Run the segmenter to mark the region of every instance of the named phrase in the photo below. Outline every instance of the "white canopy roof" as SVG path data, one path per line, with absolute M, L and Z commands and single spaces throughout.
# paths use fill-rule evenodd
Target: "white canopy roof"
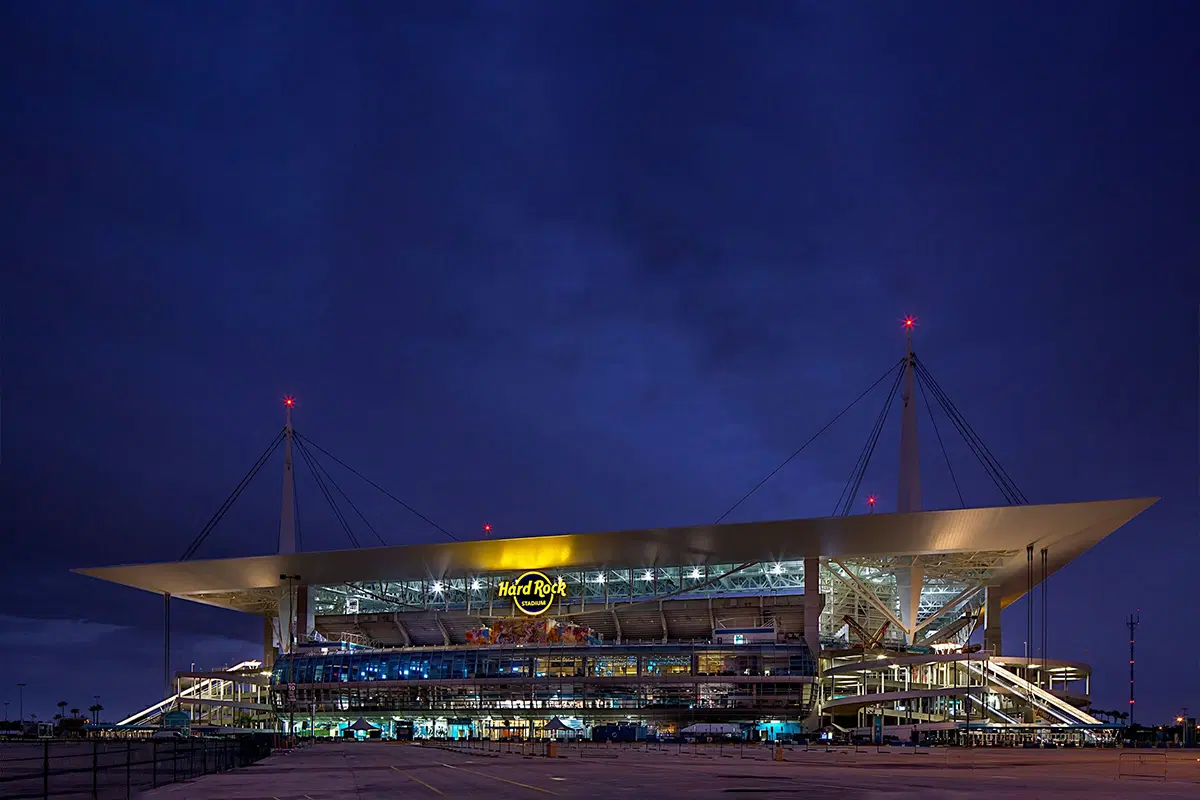
M 553 568 L 629 568 L 797 560 L 807 557 L 843 558 L 969 552 L 1017 551 L 1022 554 L 1000 568 L 997 578 L 1006 606 L 1026 592 L 1024 553 L 1027 545 L 1048 549 L 1048 569 L 1051 574 L 1154 503 L 1158 498 L 928 511 L 903 514 L 869 514 L 838 517 L 494 539 L 81 569 L 75 572 L 152 592 L 230 608 L 241 608 L 237 593 L 281 586 L 280 574 L 300 574 L 307 585 L 338 585 L 352 582 L 438 579 Z

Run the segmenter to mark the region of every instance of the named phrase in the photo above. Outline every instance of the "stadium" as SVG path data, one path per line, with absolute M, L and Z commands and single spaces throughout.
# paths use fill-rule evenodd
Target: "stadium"
M 132 729 L 160 725 L 183 710 L 192 726 L 256 727 L 327 736 L 640 739 L 713 734 L 752 739 L 828 736 L 1018 743 L 1041 739 L 1088 743 L 1112 738 L 1114 728 L 1090 715 L 1090 666 L 1072 661 L 1001 652 L 1001 610 L 1022 603 L 1032 646 L 1035 587 L 1157 501 L 1150 498 L 1030 505 L 913 351 L 905 354 L 875 385 L 891 378 L 889 393 L 834 517 L 297 552 L 293 460 L 299 453 L 331 502 L 344 496 L 320 457 L 346 465 L 293 429 L 289 399 L 286 425 L 224 507 L 231 503 L 277 448 L 285 452 L 279 551 L 275 555 L 209 560 L 191 558 L 219 515 L 178 562 L 80 569 L 79 573 L 161 595 L 169 612 L 172 599 L 207 604 L 263 617 L 263 657 L 225 670 L 168 674 L 165 700 L 119 723 Z M 996 507 L 922 511 L 917 435 L 917 382 L 940 406 L 1011 503 Z M 897 513 L 852 513 L 870 457 L 897 394 L 902 413 Z

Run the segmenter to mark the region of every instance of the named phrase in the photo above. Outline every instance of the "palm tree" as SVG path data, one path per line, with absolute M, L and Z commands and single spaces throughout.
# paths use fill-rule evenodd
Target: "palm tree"
M 104 709 L 100 704 L 96 703 L 88 707 L 88 711 L 92 713 L 92 722 L 97 724 L 99 717 L 99 712 Z
M 70 708 L 70 712 L 73 718 L 78 718 L 80 713 L 81 709 L 77 708 Z

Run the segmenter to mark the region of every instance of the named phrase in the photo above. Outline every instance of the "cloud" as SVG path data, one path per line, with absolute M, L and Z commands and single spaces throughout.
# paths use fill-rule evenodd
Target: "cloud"
M 82 619 L 36 619 L 0 614 L 0 639 L 8 645 L 19 648 L 72 648 L 82 645 L 89 645 L 103 642 L 119 632 L 129 630 L 127 626 L 94 622 Z

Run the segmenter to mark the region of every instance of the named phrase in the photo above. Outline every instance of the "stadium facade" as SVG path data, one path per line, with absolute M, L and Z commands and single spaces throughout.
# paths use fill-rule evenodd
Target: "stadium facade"
M 898 513 L 454 542 L 319 552 L 295 552 L 293 432 L 290 414 L 282 434 L 285 474 L 279 553 L 269 556 L 81 569 L 77 572 L 166 596 L 262 616 L 264 657 L 226 671 L 176 674 L 166 700 L 125 722 L 147 722 L 173 708 L 188 710 L 196 721 L 339 732 L 361 718 L 387 736 L 513 737 L 675 734 L 697 722 L 734 723 L 753 736 L 772 737 L 832 726 L 862 734 L 942 737 L 1105 736 L 1108 729 L 1088 713 L 1091 668 L 1080 662 L 1002 653 L 1001 612 L 1154 502 L 1154 498 L 921 511 L 913 384 L 923 368 L 909 348 L 893 387 L 903 389 Z

